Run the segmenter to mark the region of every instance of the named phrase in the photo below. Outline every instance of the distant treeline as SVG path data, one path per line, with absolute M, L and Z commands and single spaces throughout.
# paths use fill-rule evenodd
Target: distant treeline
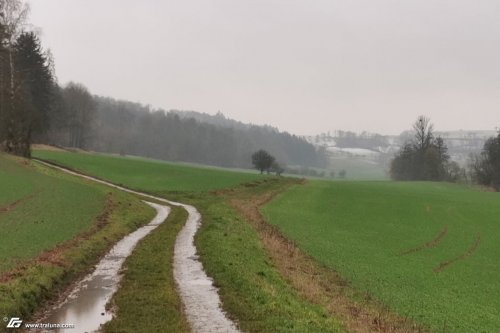
M 45 138 L 46 143 L 70 147 L 74 147 L 104 152 L 143 156 L 174 161 L 182 161 L 230 167 L 251 167 L 251 154 L 262 147 L 268 150 L 280 163 L 316 167 L 323 167 L 328 162 L 325 153 L 298 137 L 267 126 L 246 125 L 226 118 L 221 114 L 211 116 L 190 111 L 185 115 L 180 111 L 151 110 L 149 106 L 103 97 L 91 96 L 83 86 L 71 83 L 64 88 L 60 89 L 61 107 L 51 122 L 52 125 Z

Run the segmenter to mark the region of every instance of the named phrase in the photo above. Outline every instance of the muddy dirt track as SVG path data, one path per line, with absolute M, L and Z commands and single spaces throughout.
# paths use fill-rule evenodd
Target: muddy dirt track
M 194 245 L 194 237 L 201 224 L 201 216 L 195 207 L 177 202 L 173 202 L 162 198 L 132 190 L 98 179 L 88 176 L 51 164 L 41 161 L 37 161 L 45 165 L 65 172 L 80 177 L 96 182 L 127 192 L 168 204 L 184 208 L 188 213 L 188 218 L 185 225 L 178 235 L 176 241 L 174 251 L 174 276 L 184 307 L 185 313 L 193 331 L 202 333 L 209 332 L 239 332 L 235 324 L 227 318 L 221 307 L 220 299 L 216 289 L 213 285 L 212 279 L 207 276 L 196 254 L 196 248 Z M 82 322 L 87 319 L 81 318 Z M 74 301 L 79 302 L 78 298 Z

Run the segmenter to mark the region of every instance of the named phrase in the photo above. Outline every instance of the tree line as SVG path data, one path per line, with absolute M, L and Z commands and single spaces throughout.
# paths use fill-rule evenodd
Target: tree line
M 53 121 L 54 126 L 49 130 L 46 141 L 51 144 L 126 155 L 135 155 L 174 161 L 181 161 L 229 167 L 251 167 L 250 157 L 253 152 L 264 147 L 282 164 L 289 164 L 321 167 L 327 164 L 327 158 L 324 151 L 316 148 L 297 136 L 265 126 L 248 125 L 236 127 L 217 125 L 200 121 L 190 117 L 180 117 L 179 111 L 169 112 L 136 103 L 91 95 L 83 86 L 72 83 L 61 90 L 63 108 Z
M 487 140 L 480 154 L 476 154 L 471 156 L 469 165 L 465 168 L 459 166 L 457 162 L 451 160 L 448 153 L 448 149 L 442 138 L 435 135 L 433 126 L 428 118 L 420 115 L 413 125 L 413 137 L 404 143 L 400 150 L 395 156 L 391 162 L 390 169 L 390 175 L 393 180 L 418 180 L 462 182 L 472 182 L 491 187 L 498 191 L 500 190 L 500 134 Z
M 30 146 L 34 137 L 41 134 L 48 128 L 49 116 L 53 103 L 53 92 L 56 88 L 53 69 L 50 54 L 43 51 L 40 41 L 35 33 L 24 30 L 26 23 L 29 7 L 21 1 L 15 0 L 1 0 L 0 5 L 0 146 L 7 152 L 27 157 L 30 157 Z

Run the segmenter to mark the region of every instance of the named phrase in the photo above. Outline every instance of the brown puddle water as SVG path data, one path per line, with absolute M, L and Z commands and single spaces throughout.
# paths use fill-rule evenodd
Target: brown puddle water
M 112 313 L 106 310 L 106 305 L 116 291 L 121 277 L 120 270 L 124 261 L 132 252 L 138 242 L 153 230 L 166 219 L 170 211 L 169 207 L 156 204 L 144 201 L 156 210 L 157 214 L 153 220 L 147 225 L 140 228 L 126 236 L 113 247 L 98 264 L 94 272 L 88 275 L 77 284 L 66 299 L 48 312 L 41 322 L 45 323 L 74 324 L 74 328 L 41 331 L 44 332 L 66 332 L 70 333 L 89 332 L 94 332 L 98 330 L 102 324 L 112 319 Z

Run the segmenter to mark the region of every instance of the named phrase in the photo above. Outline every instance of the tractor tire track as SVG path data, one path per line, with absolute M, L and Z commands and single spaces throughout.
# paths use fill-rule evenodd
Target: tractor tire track
M 38 191 L 25 197 L 21 198 L 3 206 L 0 206 L 0 213 L 6 213 L 14 209 L 20 204 L 26 201 L 28 201 L 32 199 L 37 196 L 40 192 L 41 191 Z
M 400 255 L 406 255 L 421 251 L 427 248 L 431 248 L 435 246 L 445 237 L 448 232 L 448 228 L 446 225 L 443 230 L 441 230 L 439 234 L 432 240 L 424 244 L 414 248 L 401 252 Z
M 446 261 L 440 263 L 439 265 L 435 267 L 433 271 L 436 273 L 440 272 L 447 267 L 453 264 L 457 261 L 466 259 L 466 258 L 474 253 L 480 244 L 481 240 L 481 238 L 480 234 L 478 234 L 473 244 L 469 247 L 467 251 L 461 255 Z
M 179 233 L 176 239 L 174 250 L 174 276 L 182 302 L 185 308 L 185 314 L 194 332 L 203 333 L 222 332 L 226 333 L 239 332 L 235 323 L 228 319 L 221 307 L 221 302 L 216 288 L 213 284 L 213 280 L 209 278 L 203 268 L 202 264 L 198 259 L 194 242 L 194 237 L 201 224 L 201 215 L 194 206 L 172 201 L 145 193 L 133 190 L 99 179 L 79 173 L 57 165 L 43 161 L 37 160 L 40 163 L 67 173 L 96 182 L 130 193 L 172 205 L 184 208 L 188 213 L 188 218 L 185 225 Z

